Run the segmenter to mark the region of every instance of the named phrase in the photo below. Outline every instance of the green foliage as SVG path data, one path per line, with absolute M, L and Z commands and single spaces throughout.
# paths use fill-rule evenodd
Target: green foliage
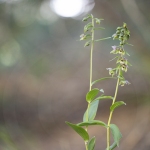
M 107 127 L 107 126 L 104 122 L 97 120 L 93 120 L 91 121 L 83 122 L 76 124 L 79 126 L 85 126 L 98 125 L 105 127 Z
M 98 94 L 99 93 L 99 89 L 95 88 L 96 89 L 93 89 L 86 94 L 86 101 L 89 103 L 91 103 Z
M 118 107 L 122 105 L 126 105 L 127 104 L 122 101 L 117 101 L 119 102 L 115 102 L 112 106 L 111 104 L 110 110 L 113 111 Z
M 94 120 L 94 119 L 96 115 L 99 103 L 99 100 L 96 100 L 92 102 L 89 104 L 89 106 L 84 114 L 83 118 L 83 122 L 88 121 Z
M 94 150 L 96 138 L 94 136 L 93 139 L 92 137 L 88 143 L 88 150 Z
M 103 80 L 110 79 L 116 79 L 116 77 L 103 77 L 105 78 L 101 78 L 92 82 L 92 86 L 93 85 Z
M 89 140 L 89 136 L 86 130 L 81 127 L 78 126 L 74 124 L 67 122 L 65 123 L 69 126 L 75 131 L 82 137 L 84 141 L 88 141 Z
M 118 127 L 114 124 L 110 124 L 110 128 L 113 136 L 114 141 L 117 145 L 119 148 L 119 142 L 122 137 L 122 136 L 121 132 L 120 132 Z

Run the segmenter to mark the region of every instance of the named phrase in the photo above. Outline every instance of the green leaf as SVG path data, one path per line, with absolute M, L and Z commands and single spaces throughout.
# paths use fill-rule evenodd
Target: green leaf
M 99 89 L 98 88 L 94 88 L 96 89 L 93 89 L 86 94 L 86 100 L 89 104 L 90 103 L 93 101 L 91 100 L 95 100 L 94 99 L 98 94 L 99 93 Z
M 103 122 L 98 120 L 93 120 L 91 121 L 83 122 L 76 124 L 79 126 L 85 126 L 98 125 L 106 127 L 108 126 Z
M 108 39 L 113 38 L 111 37 L 106 37 L 108 38 L 104 38 L 96 40 L 95 39 L 96 42 Z
M 88 150 L 94 150 L 95 146 L 95 144 L 96 138 L 94 136 L 93 139 L 92 137 L 88 143 Z
M 113 100 L 113 97 L 111 96 L 101 96 L 99 97 L 98 97 L 93 101 L 98 100 L 111 99 Z
M 117 147 L 117 143 L 115 141 L 109 148 L 111 150 L 115 150 L 113 149 Z
M 117 101 L 119 102 L 115 102 L 110 108 L 111 111 L 115 111 L 113 110 L 116 109 L 118 107 L 122 105 L 126 105 L 127 104 L 122 101 Z
M 99 103 L 99 100 L 96 100 L 92 102 L 89 104 L 88 114 L 86 109 L 86 113 L 85 111 L 83 118 L 83 122 L 94 120 L 94 119 L 96 115 Z
M 114 124 L 110 124 L 110 128 L 113 136 L 114 142 L 116 142 L 116 143 L 119 148 L 119 142 L 122 137 L 121 133 L 120 132 L 118 127 Z
M 116 79 L 116 77 L 103 77 L 105 78 L 101 78 L 92 82 L 92 86 L 93 85 L 98 82 L 103 80 L 110 79 Z
M 76 131 L 83 139 L 84 141 L 88 141 L 89 140 L 89 136 L 85 129 L 83 129 L 83 128 L 71 123 L 67 122 L 66 123 L 66 124 Z

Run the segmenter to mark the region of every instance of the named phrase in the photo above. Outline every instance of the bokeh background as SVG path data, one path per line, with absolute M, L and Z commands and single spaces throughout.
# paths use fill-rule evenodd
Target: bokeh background
M 95 17 L 104 19 L 101 24 L 105 29 L 96 32 L 96 39 L 101 38 L 108 37 L 115 33 L 116 27 L 121 26 L 123 22 L 126 22 L 131 33 L 129 43 L 133 44 L 133 47 L 129 46 L 124 47 L 131 56 L 128 58 L 132 65 L 128 70 L 125 76 L 131 85 L 120 88 L 117 100 L 122 100 L 126 102 L 128 106 L 122 106 L 115 111 L 112 122 L 118 125 L 123 135 L 120 146 L 117 150 L 150 150 L 150 54 L 150 0 L 112 0 L 55 0 L 0 0 L 0 150 L 80 150 L 84 150 L 84 143 L 81 138 L 69 127 L 65 124 L 65 120 L 74 123 L 82 122 L 82 117 L 86 109 L 87 105 L 85 101 L 85 96 L 89 88 L 89 58 L 90 52 L 89 47 L 83 48 L 84 42 L 79 42 L 79 37 L 83 32 L 83 28 L 85 23 L 80 20 L 91 12 Z M 94 56 L 93 80 L 103 77 L 108 76 L 107 68 L 115 66 L 115 62 L 109 62 L 113 57 L 110 53 L 113 45 L 117 44 L 117 41 L 109 40 L 95 43 Z M 89 127 L 90 136 L 96 135 L 97 141 L 95 150 L 104 150 L 106 147 L 106 131 L 100 127 Z M 96 119 L 107 122 L 109 112 L 110 100 L 100 102 Z M 116 82 L 115 80 L 109 80 L 97 84 L 96 87 L 104 89 L 106 95 L 113 95 Z

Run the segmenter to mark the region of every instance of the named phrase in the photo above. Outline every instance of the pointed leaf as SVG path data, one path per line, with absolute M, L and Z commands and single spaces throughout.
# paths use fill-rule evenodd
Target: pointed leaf
M 95 146 L 95 142 L 96 140 L 94 136 L 93 139 L 92 137 L 88 143 L 88 150 L 94 150 Z
M 111 96 L 102 96 L 104 95 L 101 96 L 96 98 L 96 99 L 93 101 L 98 100 L 111 99 L 113 100 L 113 97 Z
M 114 109 L 122 105 L 126 105 L 127 104 L 122 101 L 117 101 L 119 102 L 115 102 L 110 108 L 111 111 L 114 111 Z
M 118 127 L 114 124 L 110 124 L 110 128 L 113 136 L 114 142 L 116 142 L 116 143 L 119 148 L 119 142 L 122 136 L 120 132 Z
M 103 77 L 105 78 L 101 78 L 92 82 L 92 86 L 93 85 L 98 82 L 103 80 L 110 79 L 116 79 L 116 77 Z
M 92 102 L 89 104 L 89 108 L 87 113 L 87 109 L 86 112 L 84 114 L 83 118 L 83 122 L 94 120 L 95 117 L 97 112 L 99 101 L 100 100 L 96 100 Z
M 93 89 L 86 94 L 86 101 L 89 103 L 93 101 L 91 100 L 95 100 L 94 99 L 97 95 L 99 93 L 99 89 L 95 88 L 96 89 Z
M 89 140 L 89 136 L 85 129 L 83 129 L 83 128 L 71 123 L 67 122 L 65 123 L 68 125 L 73 129 L 82 137 L 84 141 L 88 141 Z
M 113 38 L 111 37 L 106 37 L 108 38 L 104 38 L 95 40 L 96 42 L 108 39 Z
M 79 126 L 85 126 L 98 125 L 106 127 L 108 126 L 103 122 L 98 120 L 93 120 L 91 121 L 83 122 L 76 124 Z
M 110 146 L 110 150 L 115 150 L 113 149 L 117 147 L 117 143 L 115 142 Z

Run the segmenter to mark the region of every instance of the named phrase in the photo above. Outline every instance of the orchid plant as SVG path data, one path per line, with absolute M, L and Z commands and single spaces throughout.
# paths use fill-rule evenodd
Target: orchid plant
M 95 30 L 104 29 L 104 28 L 100 26 L 100 24 L 103 19 L 93 18 L 95 17 L 91 14 L 84 18 L 83 17 L 83 21 L 87 21 L 90 20 L 90 22 L 85 25 L 84 28 L 84 32 L 85 33 L 80 36 L 80 40 L 87 40 L 84 46 L 89 46 L 91 47 L 90 54 L 90 75 L 89 90 L 86 95 L 87 107 L 87 108 L 83 116 L 83 122 L 77 123 L 78 124 L 73 124 L 69 122 L 66 122 L 67 126 L 68 125 L 82 137 L 84 141 L 86 150 L 94 150 L 96 138 L 94 137 L 90 138 L 88 131 L 88 127 L 91 126 L 98 125 L 103 127 L 106 128 L 107 132 L 107 142 L 106 150 L 113 150 L 118 146 L 119 148 L 119 142 L 122 136 L 122 135 L 119 129 L 116 125 L 111 123 L 111 121 L 113 114 L 114 110 L 118 107 L 122 105 L 126 105 L 125 102 L 121 101 L 116 101 L 119 86 L 124 86 L 125 84 L 129 85 L 131 83 L 124 78 L 124 72 L 127 72 L 129 66 L 131 66 L 131 65 L 128 61 L 125 56 L 129 55 L 124 48 L 124 45 L 128 44 L 127 41 L 128 40 L 130 36 L 130 32 L 127 27 L 127 23 L 123 23 L 123 26 L 119 27 L 116 29 L 116 33 L 111 36 L 113 37 L 109 37 L 101 39 L 96 39 L 95 41 L 95 35 L 94 37 Z M 93 56 L 94 44 L 99 41 L 108 39 L 111 38 L 119 40 L 119 45 L 117 46 L 112 46 L 112 51 L 109 53 L 116 55 L 111 61 L 116 60 L 116 67 L 114 68 L 107 68 L 108 71 L 110 76 L 108 77 L 101 78 L 97 80 L 93 81 L 92 76 L 92 72 L 93 72 L 92 68 Z M 111 101 L 110 112 L 107 123 L 103 123 L 105 122 L 99 120 L 95 120 L 96 115 L 98 107 L 99 104 L 101 100 L 105 100 L 106 99 L 110 99 Z M 103 80 L 110 79 L 112 78 L 117 80 L 114 96 L 108 96 L 104 94 L 104 89 L 92 88 L 95 84 Z M 114 142 L 110 145 L 110 131 L 111 131 Z

